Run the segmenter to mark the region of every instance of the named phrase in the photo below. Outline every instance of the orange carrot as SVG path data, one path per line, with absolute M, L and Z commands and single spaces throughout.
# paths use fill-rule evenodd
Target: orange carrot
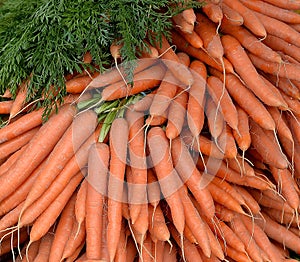
M 98 76 L 99 76 L 99 72 L 96 72 L 91 75 L 86 75 L 75 77 L 67 81 L 66 80 L 65 86 L 66 84 L 66 91 L 69 93 L 73 94 L 77 94 L 83 92 L 88 85 L 92 82 L 92 80 Z
M 154 173 L 153 169 L 148 169 L 147 174 L 147 195 L 149 203 L 154 207 L 154 210 L 157 207 L 161 198 L 161 193 L 159 183 L 158 183 L 156 175 Z
M 246 27 L 252 32 L 256 35 L 260 37 L 265 37 L 267 34 L 264 25 L 252 10 L 248 9 L 244 4 L 239 1 L 235 0 L 224 0 L 223 2 L 228 6 L 233 9 L 235 10 L 243 16 L 244 22 L 244 26 Z
M 10 114 L 11 109 L 13 104 L 13 100 L 10 100 L 6 101 L 1 101 L 0 104 L 0 114 Z
M 110 174 L 108 184 L 108 210 L 107 241 L 107 245 L 109 254 L 110 262 L 114 259 L 118 243 L 120 233 L 122 216 L 122 210 L 121 208 L 122 204 L 123 184 L 125 171 L 127 150 L 128 137 L 129 133 L 128 129 L 128 125 L 125 119 L 118 118 L 113 121 L 110 131 L 110 148 L 111 152 L 110 163 Z M 122 130 L 122 136 L 118 135 L 120 130 Z
M 127 238 L 125 230 L 125 224 L 122 220 L 122 223 L 120 235 L 118 246 L 116 253 L 115 260 L 117 262 L 126 262 L 126 258 L 127 244 Z
M 153 100 L 156 93 L 157 92 L 151 91 L 153 92 L 149 93 L 146 95 L 140 100 L 136 102 L 133 106 L 133 110 L 140 112 L 148 111 L 151 105 Z
M 222 66 L 220 62 L 218 62 L 208 55 L 204 50 L 196 48 L 190 45 L 180 34 L 173 30 L 172 33 L 172 43 L 175 44 L 178 49 L 201 61 L 202 61 L 206 64 L 211 66 L 221 71 L 222 71 Z M 224 58 L 223 61 L 224 61 L 224 65 L 226 72 L 234 73 L 232 72 L 234 72 L 233 68 L 231 64 L 228 60 Z
M 40 127 L 36 127 L 32 129 L 10 140 L 1 144 L 0 145 L 0 159 L 7 157 L 18 150 L 29 142 L 34 136 L 36 134 Z
M 34 260 L 38 253 L 40 243 L 40 239 L 39 241 L 34 242 L 27 251 L 27 254 L 24 256 L 23 257 L 21 261 L 23 262 L 27 262 L 27 258 L 29 262 L 30 261 L 34 261 Z M 24 246 L 25 248 L 27 247 L 25 246 Z M 51 251 L 50 252 L 51 254 Z
M 72 227 L 75 221 L 73 216 L 75 211 L 75 198 L 71 198 L 71 199 L 66 205 L 61 214 L 57 227 L 55 231 L 54 238 L 51 246 L 49 258 L 49 262 L 60 261 L 62 257 L 64 248 L 67 241 L 71 233 Z
M 222 38 L 222 43 L 224 47 L 226 57 L 227 57 L 234 66 L 235 69 L 242 79 L 251 90 L 265 103 L 272 106 L 282 106 L 281 102 L 276 95 L 274 95 L 270 89 L 266 85 L 260 77 L 251 61 L 242 47 L 238 41 L 233 37 L 229 35 L 224 35 Z
M 211 21 L 218 24 L 221 24 L 221 21 L 223 17 L 223 11 L 220 5 L 218 4 L 210 3 L 208 3 L 202 7 L 202 10 Z
M 232 129 L 230 128 L 228 124 L 225 124 L 223 128 L 222 132 L 218 138 L 217 137 L 217 142 L 220 148 L 224 154 L 225 158 L 236 158 L 237 156 L 237 149 L 235 141 L 232 133 Z
M 50 250 L 54 237 L 53 231 L 52 233 L 50 230 L 47 234 L 42 237 L 40 243 L 37 255 L 34 260 L 35 261 L 48 261 L 50 254 Z
M 161 191 L 170 207 L 171 211 L 172 218 L 175 226 L 182 237 L 185 223 L 185 219 L 184 212 L 181 199 L 178 190 L 181 184 L 180 178 L 179 178 L 177 173 L 173 166 L 172 160 L 169 154 L 170 150 L 168 141 L 164 131 L 159 127 L 152 127 L 148 133 L 147 137 L 150 154 L 158 179 L 160 185 Z
M 177 138 L 172 141 L 171 153 L 175 168 L 182 180 L 188 187 L 201 207 L 206 217 L 212 220 L 215 211 L 212 197 L 210 193 L 205 186 L 205 184 L 201 174 L 198 170 L 194 163 L 190 153 L 180 138 Z
M 224 118 L 224 119 L 227 123 L 232 129 L 237 130 L 238 128 L 238 114 L 235 106 L 233 103 L 231 98 L 228 93 L 226 89 L 224 89 L 223 82 L 218 78 L 214 76 L 209 76 L 207 80 L 207 89 L 211 97 L 221 112 Z
M 207 17 L 200 13 L 196 13 L 197 20 L 197 24 L 196 22 L 195 29 L 196 33 L 200 36 L 203 41 L 204 48 L 205 48 L 209 55 L 210 55 L 214 58 L 218 59 L 219 61 L 223 58 L 224 50 L 221 42 L 220 37 L 217 32 L 216 25 L 210 20 Z
M 22 154 L 26 147 L 26 145 L 24 146 L 12 154 L 6 159 L 3 159 L 3 160 L 0 166 L 0 176 L 8 171 L 15 163 L 21 154 Z
M 134 201 L 135 205 L 130 205 L 130 215 L 132 223 L 134 224 L 137 218 L 142 206 L 140 205 L 147 203 L 147 193 L 146 189 L 147 181 L 147 167 L 145 151 L 145 139 L 143 130 L 144 120 L 144 114 L 134 111 L 130 108 L 127 109 L 125 117 L 128 123 L 129 129 L 129 138 L 128 146 L 130 161 L 130 165 L 133 179 L 132 184 L 131 196 Z M 134 203 L 130 201 L 130 204 Z
M 85 219 L 86 213 L 86 204 L 87 188 L 88 184 L 87 180 L 84 180 L 81 184 L 76 196 L 75 207 L 75 212 L 74 210 L 76 220 L 78 224 L 78 229 L 80 228 Z
M 14 99 L 14 101 L 11 109 L 10 110 L 10 114 L 9 118 L 11 119 L 15 117 L 18 113 L 19 114 L 26 102 L 27 97 L 27 93 L 28 81 L 22 82 L 18 89 L 18 91 Z
M 29 193 L 26 199 L 24 209 L 25 209 L 37 199 L 51 184 L 55 179 L 62 169 L 72 157 L 75 153 L 89 136 L 94 132 L 97 124 L 97 118 L 96 114 L 92 111 L 87 111 L 83 113 L 78 115 L 62 137 L 58 142 L 47 159 L 47 161 L 43 169 L 36 180 Z
M 183 13 L 180 13 L 172 17 L 173 25 L 173 27 L 177 28 L 183 32 L 187 34 L 191 34 L 194 29 L 194 23 L 189 23 L 185 18 L 183 15 Z
M 300 2 L 297 0 L 293 1 L 289 0 L 264 0 L 267 2 L 271 4 L 282 8 L 287 9 L 295 10 L 300 8 Z
M 186 9 L 181 12 L 183 17 L 188 23 L 193 25 L 196 21 L 196 16 L 193 8 L 188 8 Z
M 204 101 L 206 86 L 207 71 L 204 63 L 198 60 L 194 60 L 190 65 L 190 69 L 194 78 L 194 82 L 189 91 L 189 95 L 187 107 L 187 120 L 189 128 L 194 137 L 198 137 L 203 127 L 204 123 Z
M 250 32 L 245 28 L 241 26 L 235 26 L 230 24 L 226 21 L 223 21 L 221 26 L 221 30 L 222 32 L 230 35 L 237 39 L 241 44 L 241 45 L 252 53 L 268 61 L 279 63 L 283 62 L 282 61 L 281 56 L 272 49 L 266 45 L 262 42 L 257 40 L 257 37 Z
M 247 189 L 241 186 L 235 185 L 234 186 L 235 188 L 243 198 L 247 206 L 249 207 L 253 215 L 259 214 L 259 213 L 261 209 L 258 203 L 257 202 L 247 190 Z
M 31 112 L 20 117 L 20 118 L 6 126 L 0 129 L 0 143 L 1 143 L 5 142 L 22 134 L 29 130 L 38 126 L 42 124 L 42 119 L 43 109 L 39 109 Z
M 222 3 L 221 6 L 223 14 L 223 19 L 222 23 L 223 23 L 225 19 L 231 24 L 233 25 L 237 25 L 238 26 L 243 24 L 244 20 L 242 15 L 235 10 L 231 8 L 224 3 Z
M 140 50 L 138 50 L 138 53 L 140 53 L 140 57 L 145 58 L 158 58 L 159 54 L 157 49 L 148 42 L 149 41 L 144 40 L 144 47 Z
M 189 44 L 195 48 L 202 48 L 203 46 L 203 41 L 199 35 L 193 30 L 191 33 L 187 33 L 182 31 L 177 27 L 175 27 L 175 29 Z
M 69 105 L 61 106 L 59 113 L 51 117 L 46 124 L 42 126 L 36 134 L 30 141 L 26 149 L 23 153 L 19 158 L 15 165 L 6 173 L 1 177 L 7 182 L 0 185 L 2 192 L 0 199 L 2 200 L 13 192 L 15 188 L 22 184 L 35 168 L 42 162 L 45 157 L 49 154 L 70 124 L 73 119 L 75 109 Z M 50 138 L 49 134 L 53 134 Z
M 102 95 L 101 99 L 104 101 L 109 101 L 121 98 L 139 93 L 148 89 L 154 88 L 155 86 L 159 85 L 163 77 L 165 71 L 163 65 L 157 64 L 140 72 L 133 76 L 133 86 L 130 85 L 121 81 L 112 84 L 103 89 L 101 95 Z

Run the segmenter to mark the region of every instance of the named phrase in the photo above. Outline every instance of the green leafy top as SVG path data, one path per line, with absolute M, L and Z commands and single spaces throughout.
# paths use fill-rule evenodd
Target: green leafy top
M 30 78 L 30 84 L 28 90 L 28 101 L 44 96 L 39 105 L 48 108 L 55 102 L 61 102 L 66 92 L 64 75 L 75 71 L 82 72 L 88 65 L 83 63 L 82 58 L 87 51 L 91 52 L 93 59 L 93 64 L 98 66 L 101 72 L 112 63 L 108 49 L 114 40 L 119 39 L 123 46 L 121 50 L 123 61 L 132 62 L 136 57 L 136 49 L 144 46 L 144 40 L 150 30 L 158 36 L 162 34 L 168 35 L 168 29 L 172 26 L 170 18 L 181 10 L 177 7 L 185 0 L 172 0 L 172 4 L 167 0 L 112 0 L 108 1 L 100 0 L 4 0 L 0 8 L 0 95 L 4 92 L 8 87 L 14 96 L 19 84 L 26 79 Z M 197 1 L 191 1 L 185 8 L 197 5 Z

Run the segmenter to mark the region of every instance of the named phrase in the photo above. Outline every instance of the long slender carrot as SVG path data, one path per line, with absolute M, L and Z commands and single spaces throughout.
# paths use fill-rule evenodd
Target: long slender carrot
M 29 193 L 26 199 L 24 209 L 25 209 L 37 199 L 52 183 L 63 168 L 76 152 L 85 141 L 95 130 L 97 123 L 97 118 L 96 114 L 92 111 L 87 111 L 83 113 L 78 115 L 62 137 L 58 142 L 47 159 L 47 160 L 43 169 L 36 180 Z
M 10 110 L 10 114 L 9 118 L 11 119 L 15 117 L 22 109 L 25 104 L 27 98 L 27 94 L 28 80 L 27 80 L 20 84 L 18 91 L 14 99 L 14 101 L 11 109 Z
M 130 108 L 126 111 L 126 115 L 125 117 L 128 123 L 129 129 L 129 141 L 128 145 L 130 161 L 130 165 L 133 179 L 133 186 L 134 188 L 131 192 L 131 196 L 134 200 L 137 205 L 130 205 L 130 215 L 132 223 L 134 224 L 141 209 L 141 204 L 147 203 L 147 193 L 146 189 L 147 181 L 147 167 L 145 149 L 145 139 L 143 130 L 144 120 L 144 113 L 135 112 Z
M 49 262 L 51 262 L 60 261 L 62 257 L 64 248 L 67 241 L 71 233 L 72 227 L 75 221 L 73 216 L 75 211 L 75 198 L 71 198 L 71 199 L 66 205 L 62 212 L 58 223 L 55 232 L 53 241 L 51 246 L 49 258 Z
M 87 188 L 87 184 L 88 184 L 87 180 L 84 180 L 81 184 L 76 196 L 75 207 L 75 212 L 74 210 L 76 220 L 78 224 L 78 229 L 80 228 L 85 219 L 86 211 L 86 204 Z
M 128 136 L 129 134 L 128 125 L 125 119 L 118 118 L 113 121 L 110 132 L 110 148 L 111 152 L 110 163 L 110 174 L 108 184 L 108 214 L 107 237 L 107 243 L 110 261 L 113 261 L 116 252 L 121 226 L 122 214 L 122 210 L 121 208 L 122 204 L 123 184 L 125 171 L 127 150 Z M 122 130 L 122 136 L 118 135 L 120 130 Z
M 125 230 L 125 224 L 122 220 L 122 225 L 120 235 L 118 246 L 116 253 L 115 260 L 117 262 L 126 262 L 127 244 L 127 238 Z
M 224 35 L 222 38 L 222 43 L 224 47 L 226 57 L 227 57 L 234 66 L 236 71 L 251 90 L 265 103 L 271 106 L 282 106 L 281 102 L 276 95 L 272 93 L 272 92 L 266 85 L 260 77 L 251 61 L 244 50 L 239 42 L 233 37 L 229 35 Z
M 242 83 L 235 75 L 231 74 L 226 74 L 225 80 L 225 84 L 228 91 L 231 96 L 237 103 L 241 108 L 245 110 L 250 117 L 261 126 L 265 129 L 270 130 L 275 130 L 275 123 L 272 117 L 264 106 L 246 86 L 242 84 Z M 215 75 L 221 79 L 223 79 L 222 73 L 211 68 L 209 70 L 211 74 Z
M 175 138 L 172 142 L 171 152 L 173 161 L 174 162 L 174 166 L 180 176 L 182 180 L 188 187 L 203 210 L 203 213 L 210 219 L 212 219 L 215 211 L 212 197 L 210 193 L 205 186 L 202 176 L 195 165 L 189 151 L 180 138 Z
M 0 145 L 0 159 L 7 157 L 11 154 L 15 152 L 25 145 L 32 139 L 39 129 L 39 127 L 36 127 L 32 129 L 10 140 L 1 144 Z
M 295 10 L 300 8 L 300 2 L 297 0 L 293 1 L 289 0 L 264 0 L 267 2 L 273 5 L 286 9 Z
M 187 120 L 189 128 L 194 136 L 198 137 L 203 127 L 204 123 L 204 101 L 206 86 L 207 71 L 204 63 L 198 60 L 193 60 L 190 65 L 190 69 L 194 78 L 194 82 L 189 91 L 189 95 L 187 107 Z
M 220 135 L 217 139 L 217 143 L 224 153 L 225 157 L 230 159 L 238 157 L 237 156 L 237 149 L 235 141 L 232 133 L 232 129 L 230 128 L 228 124 L 225 124 L 222 131 Z
M 102 211 L 104 202 L 103 195 L 107 192 L 100 188 L 106 189 L 105 182 L 106 184 L 106 178 L 108 171 L 109 153 L 109 149 L 107 145 L 102 143 L 96 143 L 91 147 L 89 151 L 88 164 L 88 180 L 86 202 L 86 253 L 88 259 L 101 259 L 101 242 L 102 220 Z
M 0 104 L 0 114 L 10 114 L 11 108 L 12 108 L 13 100 L 10 100 L 6 101 L 1 101 Z
M 251 31 L 256 35 L 260 37 L 265 37 L 267 34 L 263 24 L 253 11 L 247 8 L 244 4 L 239 1 L 235 0 L 224 0 L 223 2 L 228 6 L 233 9 L 235 10 L 243 16 L 244 22 L 243 24 Z
M 153 169 L 149 168 L 147 172 L 147 195 L 149 203 L 154 207 L 154 210 L 157 207 L 160 201 L 161 197 L 161 192 L 160 187 L 155 174 L 154 173 Z
M 101 94 L 101 99 L 104 101 L 109 101 L 117 99 L 136 94 L 159 85 L 163 77 L 165 71 L 164 66 L 160 63 L 157 64 L 152 66 L 153 67 L 148 68 L 143 71 L 139 72 L 133 76 L 133 86 L 130 85 L 121 81 L 111 84 L 104 88 Z
M 257 202 L 247 190 L 247 189 L 241 186 L 235 185 L 234 186 L 235 188 L 243 198 L 247 206 L 249 207 L 253 215 L 259 214 L 259 213 L 261 209 L 258 203 Z
M 176 228 L 182 237 L 185 223 L 185 219 L 184 212 L 181 199 L 178 190 L 182 182 L 181 182 L 175 169 L 174 169 L 171 157 L 169 154 L 170 150 L 168 141 L 164 131 L 159 127 L 152 127 L 148 133 L 147 137 L 150 154 L 157 175 L 161 190 L 167 202 L 170 207 L 173 221 Z
M 67 81 L 66 80 L 65 86 L 66 84 L 66 91 L 69 93 L 73 94 L 77 94 L 83 92 L 88 85 L 92 82 L 92 80 L 98 76 L 99 76 L 99 72 L 96 72 L 91 75 L 86 75 L 75 77 Z
M 60 108 L 60 110 L 58 114 L 52 116 L 45 125 L 42 126 L 36 134 L 30 141 L 26 149 L 23 153 L 19 158 L 15 165 L 6 173 L 2 177 L 3 181 L 7 181 L 0 185 L 2 192 L 0 199 L 2 200 L 14 191 L 16 187 L 23 183 L 26 179 L 31 173 L 42 161 L 49 154 L 71 123 L 75 112 L 75 108 L 68 104 Z M 53 134 L 50 138 L 49 134 Z

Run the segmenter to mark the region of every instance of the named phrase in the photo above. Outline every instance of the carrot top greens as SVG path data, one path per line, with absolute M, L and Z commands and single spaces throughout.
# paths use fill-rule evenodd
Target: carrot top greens
M 19 84 L 26 79 L 30 79 L 27 97 L 28 102 L 44 96 L 44 99 L 39 101 L 36 105 L 46 107 L 46 114 L 55 102 L 61 102 L 66 92 L 65 87 L 65 75 L 77 71 L 81 72 L 88 67 L 92 69 L 103 71 L 112 61 L 109 52 L 109 47 L 114 40 L 118 39 L 123 45 L 121 51 L 123 62 L 127 63 L 129 69 L 135 66 L 131 63 L 136 57 L 136 49 L 144 46 L 143 40 L 150 31 L 159 37 L 163 34 L 168 36 L 168 30 L 172 25 L 170 18 L 185 8 L 193 6 L 199 6 L 199 2 L 191 1 L 183 7 L 179 7 L 185 0 L 172 0 L 172 4 L 167 0 L 113 0 L 109 1 L 91 0 L 29 0 L 25 1 L 17 0 L 1 0 L 0 5 L 0 95 L 8 88 L 15 95 Z M 82 57 L 87 51 L 91 52 L 93 59 L 92 65 L 83 63 Z M 97 69 L 93 66 L 98 65 Z

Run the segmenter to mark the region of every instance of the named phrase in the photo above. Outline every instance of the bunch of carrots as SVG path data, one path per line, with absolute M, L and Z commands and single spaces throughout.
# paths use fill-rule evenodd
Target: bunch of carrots
M 67 95 L 63 103 L 54 108 L 48 120 L 43 122 L 43 108 L 31 111 L 32 105 L 25 102 L 27 83 L 22 84 L 14 100 L 9 92 L 2 95 L 7 100 L 0 102 L 0 114 L 7 117 L 7 125 L 0 129 L 0 261 L 110 261 L 191 261 L 293 261 L 292 254 L 300 254 L 300 187 L 300 15 L 293 11 L 300 9 L 300 1 L 278 0 L 210 0 L 200 9 L 188 9 L 172 18 L 173 26 L 170 40 L 162 36 L 162 42 L 154 42 L 153 37 L 144 40 L 149 48 L 136 51 L 139 57 L 134 68 L 132 81 L 128 82 L 120 53 L 121 46 L 113 44 L 110 49 L 115 67 L 102 74 L 87 72 L 66 76 Z M 85 61 L 92 63 L 91 55 L 85 54 Z

